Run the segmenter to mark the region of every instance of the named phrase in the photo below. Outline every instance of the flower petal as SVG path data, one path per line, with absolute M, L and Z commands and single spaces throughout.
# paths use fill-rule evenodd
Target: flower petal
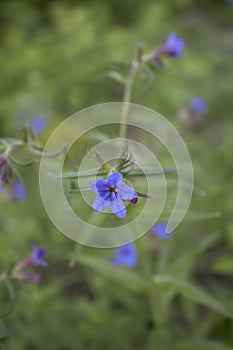
M 91 190 L 92 190 L 97 193 L 98 193 L 96 186 L 96 184 L 92 182 L 89 182 L 89 183 Z
M 129 202 L 132 198 L 137 197 L 137 195 L 134 189 L 126 185 L 122 184 L 120 184 L 120 186 L 118 188 L 118 193 L 121 199 L 124 200 L 129 200 Z
M 94 201 L 92 206 L 95 211 L 98 212 L 102 212 L 109 206 L 110 202 L 105 200 L 99 196 L 97 196 Z
M 116 172 L 112 174 L 108 177 L 108 185 L 112 187 L 114 187 L 121 181 L 123 177 L 121 173 Z
M 100 179 L 98 181 L 97 179 L 96 186 L 97 192 L 99 193 L 103 191 L 107 191 L 109 187 L 108 182 L 106 180 Z
M 173 234 L 172 232 L 168 232 L 167 229 L 167 224 L 165 223 L 158 223 L 152 227 L 152 232 L 156 237 L 160 239 L 164 239 L 166 240 L 172 238 Z
M 121 200 L 119 196 L 118 196 L 116 200 L 112 201 L 110 204 L 111 209 L 114 214 L 120 218 L 121 218 L 125 217 L 126 213 L 126 209 L 124 204 L 122 200 Z

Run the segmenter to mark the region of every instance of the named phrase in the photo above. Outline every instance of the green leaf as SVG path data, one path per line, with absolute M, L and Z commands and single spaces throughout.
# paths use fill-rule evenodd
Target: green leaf
M 0 333 L 0 342 L 4 341 L 8 339 L 12 336 L 12 333 L 8 331 L 3 331 L 5 332 Z
M 188 211 L 186 217 L 185 215 L 184 221 L 198 221 L 207 220 L 211 219 L 218 218 L 222 215 L 221 214 L 219 211 L 215 212 L 204 212 L 192 211 Z
M 27 167 L 32 165 L 37 162 L 39 161 L 36 159 L 34 159 L 30 161 L 26 162 L 22 162 L 18 160 L 11 156 L 10 157 L 10 161 L 16 165 L 23 167 Z
M 174 288 L 177 292 L 186 297 L 197 303 L 208 307 L 230 318 L 233 318 L 233 313 L 230 312 L 227 307 L 203 290 L 187 281 L 181 280 L 168 275 L 154 275 L 154 282 L 159 285 L 163 286 L 167 288 Z
M 91 170 L 76 172 L 70 172 L 62 174 L 61 176 L 53 174 L 50 174 L 51 176 L 66 179 L 80 178 L 91 177 L 98 175 L 100 176 L 103 175 L 107 175 L 108 172 L 106 170 L 90 169 Z M 159 175 L 168 173 L 172 173 L 178 171 L 174 168 L 156 169 L 150 168 L 145 168 L 147 169 L 143 169 L 143 171 L 139 169 L 134 169 L 129 173 L 127 173 L 127 177 L 134 176 L 143 176 L 148 175 L 146 176 L 155 175 Z M 124 175 L 124 169 L 120 172 Z
M 121 84 L 125 85 L 125 80 L 123 76 L 119 72 L 115 71 L 109 71 L 104 74 L 104 75 L 109 78 Z
M 78 255 L 73 255 L 71 259 L 71 264 L 77 263 L 77 262 L 83 265 L 92 269 L 108 278 L 113 281 L 132 291 L 138 292 L 142 291 L 146 289 L 146 283 L 143 278 L 139 276 L 136 272 L 126 267 L 114 266 L 111 262 L 98 257 L 84 254 L 80 254 Z
M 11 313 L 15 306 L 16 302 L 15 294 L 14 289 L 11 282 L 6 280 L 4 280 L 0 283 L 2 283 L 6 286 L 9 297 L 9 303 L 5 308 L 0 314 L 0 318 L 4 318 L 5 317 L 9 314 Z
M 213 272 L 221 274 L 232 275 L 233 275 L 233 257 L 231 256 L 222 256 L 215 261 L 213 265 Z

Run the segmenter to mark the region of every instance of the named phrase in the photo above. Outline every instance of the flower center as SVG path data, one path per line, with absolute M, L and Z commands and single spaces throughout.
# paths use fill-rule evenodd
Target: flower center
M 109 186 L 108 191 L 111 193 L 115 192 L 116 188 L 116 187 Z

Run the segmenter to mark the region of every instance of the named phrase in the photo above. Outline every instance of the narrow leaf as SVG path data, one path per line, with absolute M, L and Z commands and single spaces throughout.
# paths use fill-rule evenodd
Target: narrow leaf
M 173 288 L 179 293 L 195 302 L 208 307 L 230 318 L 233 318 L 233 313 L 231 313 L 225 305 L 223 305 L 217 300 L 206 292 L 195 286 L 187 281 L 181 280 L 168 275 L 154 275 L 154 282 L 159 285 Z
M 82 255 L 77 256 L 72 256 L 71 265 L 77 262 L 82 264 L 94 270 L 103 275 L 111 280 L 113 280 L 128 289 L 135 291 L 141 291 L 146 289 L 146 285 L 144 279 L 142 278 L 132 270 L 130 270 L 127 267 L 115 266 L 109 261 L 101 259 L 101 258 L 88 255 Z

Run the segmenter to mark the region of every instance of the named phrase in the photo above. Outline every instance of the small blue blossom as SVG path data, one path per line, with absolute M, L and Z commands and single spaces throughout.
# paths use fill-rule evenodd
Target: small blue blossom
M 2 182 L 2 176 L 0 174 L 0 192 L 3 191 Z
M 164 239 L 166 240 L 172 238 L 173 234 L 172 232 L 167 232 L 167 224 L 165 223 L 157 223 L 159 224 L 155 224 L 152 228 L 152 232 L 156 237 L 160 239 Z
M 39 115 L 36 116 L 29 121 L 29 123 L 34 133 L 38 133 L 42 132 L 45 128 L 47 124 L 46 120 L 43 116 Z
M 185 46 L 185 43 L 183 39 L 177 37 L 175 32 L 172 32 L 168 37 L 163 47 L 164 51 L 163 53 L 168 55 L 172 57 L 178 57 L 183 56 L 183 52 L 182 51 Z
M 138 255 L 135 246 L 132 244 L 134 243 L 126 243 L 126 244 L 116 249 L 116 251 L 115 255 L 111 260 L 111 262 L 115 265 L 119 266 L 121 265 L 125 265 L 131 268 L 135 267 L 137 264 L 138 259 Z
M 208 106 L 207 104 L 201 97 L 197 96 L 195 97 L 191 100 L 190 106 L 191 110 L 197 113 L 199 113 L 203 114 L 208 112 Z
M 97 212 L 102 212 L 109 206 L 115 215 L 120 218 L 124 218 L 126 215 L 126 209 L 123 201 L 129 201 L 133 200 L 134 203 L 137 195 L 134 189 L 130 187 L 123 184 L 122 181 L 123 176 L 120 173 L 116 172 L 109 176 L 107 180 L 99 179 L 95 184 L 91 182 L 89 183 L 92 190 L 99 194 L 95 199 L 93 205 L 93 209 Z
M 17 201 L 21 201 L 25 200 L 26 196 L 26 190 L 21 181 L 19 179 L 12 184 L 11 195 L 12 195 L 12 199 Z
M 43 258 L 46 253 L 46 250 L 43 248 L 39 248 L 34 244 L 32 244 L 32 247 L 33 251 L 28 260 L 28 262 L 32 265 L 41 265 L 47 268 L 48 264 Z

